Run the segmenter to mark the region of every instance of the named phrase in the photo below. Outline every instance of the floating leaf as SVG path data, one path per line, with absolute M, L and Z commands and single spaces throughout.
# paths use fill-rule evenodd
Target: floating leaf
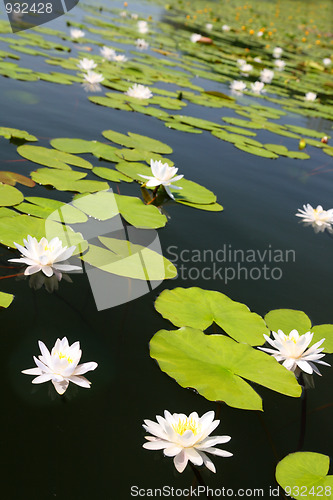
M 276 332 L 280 329 L 287 335 L 295 328 L 299 334 L 303 334 L 311 330 L 311 321 L 307 315 L 303 311 L 288 309 L 278 309 L 268 312 L 264 318 L 267 325 L 270 330 Z
M 125 175 L 112 169 L 104 167 L 94 167 L 92 171 L 97 176 L 112 182 L 122 182 L 120 181 L 128 182 L 132 182 L 132 179 Z
M 23 194 L 17 189 L 16 188 L 9 185 L 0 183 L 0 207 L 11 206 L 16 205 L 22 202 L 24 198 Z
M 134 244 L 129 241 L 105 237 L 99 237 L 99 239 L 108 249 L 93 245 L 90 245 L 87 253 L 81 257 L 85 262 L 106 272 L 130 278 L 148 281 L 157 281 L 174 278 L 177 274 L 177 271 L 173 264 L 157 252 L 143 246 Z
M 109 189 L 109 185 L 105 182 L 86 180 L 82 180 L 87 174 L 71 170 L 69 171 L 60 170 L 56 169 L 42 168 L 31 173 L 31 176 L 34 181 L 40 184 L 54 186 L 57 190 L 64 191 L 72 191 L 81 193 L 101 191 Z
M 278 158 L 278 155 L 265 149 L 250 145 L 246 144 L 235 143 L 235 147 L 241 150 L 254 155 L 272 159 L 274 159 Z
M 33 187 L 35 186 L 35 182 L 31 179 L 21 174 L 9 171 L 10 172 L 4 171 L 0 171 L 0 183 L 7 184 L 11 186 L 15 186 L 17 182 L 18 183 L 29 187 Z
M 276 468 L 276 479 L 278 483 L 285 491 L 287 495 L 295 499 L 300 499 L 305 498 L 310 499 L 315 497 L 322 496 L 329 499 L 333 499 L 333 475 L 328 475 L 330 463 L 330 456 L 312 452 L 296 452 L 288 455 L 279 462 Z
M 6 138 L 7 139 L 15 138 L 17 139 L 21 139 L 27 141 L 32 141 L 30 142 L 38 141 L 38 139 L 34 136 L 25 131 L 13 128 L 4 127 L 0 127 L 0 136 L 2 136 Z
M 20 215 L 15 218 L 15 224 L 13 224 L 12 217 L 6 217 L 0 218 L 0 243 L 8 246 L 12 248 L 15 248 L 14 242 L 23 245 L 23 240 L 29 235 L 36 237 L 39 241 L 42 237 L 46 237 L 49 240 L 57 236 L 63 243 L 63 245 L 70 246 L 74 245 L 77 246 L 75 253 L 83 251 L 87 248 L 87 244 L 80 233 L 76 233 L 67 225 L 63 225 L 57 222 L 49 220 L 45 220 L 31 216 L 25 215 Z
M 237 341 L 247 343 L 253 345 L 262 345 L 265 341 L 263 335 L 269 333 L 263 319 L 255 313 L 252 313 L 246 305 L 235 301 L 220 292 L 206 290 L 195 287 L 189 288 L 176 288 L 173 290 L 164 290 L 157 299 L 155 303 L 155 308 L 164 318 L 169 319 L 176 327 L 187 326 L 204 330 L 206 329 L 214 322 L 218 325 L 229 335 Z
M 291 125 L 286 125 L 286 127 L 292 131 L 297 133 L 303 135 L 311 137 L 320 138 L 324 135 L 323 132 L 319 132 L 315 130 L 303 127 Z M 330 138 L 330 136 L 326 136 L 329 138 Z
M 0 307 L 4 308 L 8 308 L 11 304 L 14 298 L 14 295 L 2 292 L 0 292 Z
M 38 217 L 46 219 L 47 218 L 55 221 L 69 224 L 86 222 L 88 218 L 85 214 L 75 208 L 70 204 L 66 204 L 62 202 L 48 198 L 36 197 L 26 197 L 25 202 L 18 205 L 15 208 L 21 212 Z
M 29 160 L 39 164 L 53 168 L 64 170 L 71 170 L 68 164 L 88 169 L 92 169 L 92 165 L 87 161 L 79 157 L 66 153 L 52 149 L 36 146 L 25 145 L 18 147 L 17 152 L 23 157 Z
M 260 397 L 244 379 L 257 383 L 276 391 L 290 396 L 297 397 L 301 395 L 301 389 L 294 375 L 276 362 L 274 358 L 246 344 L 241 344 L 223 335 L 206 335 L 201 331 L 187 326 L 175 331 L 161 330 L 155 334 L 150 343 L 150 356 L 157 360 L 161 369 L 176 380 L 183 387 L 194 388 L 207 399 L 213 401 L 222 401 L 230 406 L 243 409 L 262 410 L 262 402 Z

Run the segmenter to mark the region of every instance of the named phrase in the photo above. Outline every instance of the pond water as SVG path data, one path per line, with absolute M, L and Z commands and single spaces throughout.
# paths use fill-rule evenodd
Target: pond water
M 74 274 L 71 283 L 61 281 L 58 291 L 50 295 L 44 288 L 34 291 L 22 277 L 1 280 L 1 291 L 14 294 L 15 300 L 8 309 L 1 310 L 3 358 L 1 373 L 3 382 L 2 447 L 3 496 L 9 500 L 71 500 L 131 498 L 131 485 L 143 488 L 187 488 L 197 483 L 190 466 L 181 475 L 176 471 L 170 458 L 163 457 L 162 451 L 149 451 L 142 448 L 145 432 L 142 427 L 143 419 L 153 420 L 165 410 L 186 413 L 214 410 L 222 421 L 216 434 L 231 435 L 231 442 L 221 447 L 233 453 L 231 458 L 214 457 L 217 474 L 200 469 L 204 483 L 212 488 L 251 489 L 262 488 L 269 499 L 269 488 L 276 488 L 275 467 L 287 454 L 298 451 L 301 431 L 302 401 L 253 384 L 263 400 L 264 412 L 243 410 L 205 399 L 193 390 L 183 388 L 167 375 L 149 355 L 149 341 L 159 329 L 174 329 L 154 308 L 154 302 L 162 290 L 178 287 L 198 287 L 223 293 L 263 316 L 270 310 L 284 308 L 305 311 L 315 325 L 333 323 L 331 300 L 333 236 L 327 232 L 315 234 L 312 228 L 301 225 L 294 214 L 306 203 L 331 208 L 333 184 L 332 158 L 318 147 L 307 146 L 308 160 L 280 156 L 275 160 L 250 154 L 212 135 L 208 129 L 197 135 L 167 128 L 163 121 L 154 117 L 93 104 L 84 91 L 79 83 L 63 85 L 41 81 L 22 81 L 1 76 L 1 125 L 27 131 L 37 137 L 39 146 L 49 147 L 49 140 L 60 137 L 105 141 L 100 132 L 110 129 L 125 134 L 129 131 L 162 141 L 173 149 L 171 158 L 181 174 L 213 191 L 224 210 L 219 212 L 194 209 L 171 201 L 163 206 L 169 221 L 158 233 L 164 255 L 178 267 L 178 277 L 164 282 L 145 296 L 115 307 L 98 312 L 87 274 Z M 79 339 L 83 352 L 82 361 L 96 361 L 99 368 L 87 375 L 93 386 L 88 391 L 72 384 L 61 398 L 51 384 L 31 385 L 31 378 L 20 371 L 33 366 L 32 356 L 38 354 L 38 339 L 51 348 L 57 338 L 65 336 L 72 343 Z M 322 377 L 315 376 L 315 389 L 308 390 L 306 429 L 302 450 L 330 455 L 332 448 L 332 368 L 322 367 Z M 2 170 L 17 172 L 27 176 L 41 166 L 23 159 L 16 153 L 17 143 L 1 137 Z M 285 109 L 285 114 L 276 122 L 310 129 L 329 135 L 332 131 L 332 121 L 326 117 L 301 115 Z M 222 123 L 221 116 L 245 119 L 231 108 L 207 107 L 186 101 L 186 108 L 170 112 Z M 172 31 L 170 13 L 162 4 L 130 2 L 129 9 L 143 19 L 151 15 L 154 22 L 163 22 Z M 37 184 L 34 188 L 15 185 L 24 195 L 50 198 L 69 203 L 74 193 Z M 85 17 L 93 15 L 78 5 L 72 12 L 45 26 L 68 33 L 67 21 L 92 27 Z M 262 129 L 255 139 L 265 143 L 282 144 L 290 150 L 298 150 L 299 140 Z M 230 95 L 230 80 L 214 81 L 199 76 L 190 79 L 197 87 Z M 42 57 L 17 52 L 20 58 L 18 65 L 42 72 L 52 71 Z M 245 94 L 234 98 L 246 111 L 255 103 L 281 110 L 280 104 Z M 102 39 L 99 33 L 89 33 L 88 38 L 124 50 L 129 59 L 134 58 L 133 45 Z M 137 183 L 109 183 L 115 193 L 141 197 Z M 241 252 L 234 254 L 234 250 L 259 252 L 268 268 L 265 278 L 259 256 L 255 262 L 242 262 Z M 103 2 L 112 11 L 105 14 L 106 18 L 114 17 L 116 26 L 122 22 L 119 13 L 123 2 Z M 171 50 L 152 38 L 151 47 L 144 53 L 164 60 L 169 57 L 151 49 Z M 280 262 L 269 261 L 269 251 L 289 251 L 290 258 Z M 3 244 L 0 256 L 2 266 L 18 254 Z M 60 56 L 78 58 L 79 45 L 56 39 L 73 50 Z M 156 88 L 180 91 L 177 85 L 161 81 L 154 84 Z M 5 34 L 1 37 L 0 50 L 12 50 L 4 39 L 20 35 Z M 93 47 L 86 57 L 99 55 L 98 45 L 86 44 Z M 191 24 L 185 27 L 191 35 L 201 26 L 198 19 L 196 29 Z M 109 161 L 94 159 L 94 165 L 108 167 Z M 17 272 L 2 267 L 2 276 Z M 332 109 L 332 87 L 326 107 Z M 55 41 L 55 37 L 45 34 L 44 39 Z M 91 171 L 86 179 L 98 179 Z M 209 46 L 200 45 L 200 51 L 210 50 Z M 113 89 L 103 88 L 101 96 Z M 332 72 L 326 78 L 332 82 Z

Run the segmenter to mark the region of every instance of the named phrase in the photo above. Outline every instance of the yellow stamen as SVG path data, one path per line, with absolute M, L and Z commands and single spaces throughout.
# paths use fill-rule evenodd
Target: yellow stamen
M 196 435 L 200 432 L 200 426 L 198 422 L 195 419 L 186 417 L 185 419 L 179 419 L 178 423 L 175 425 L 173 427 L 176 433 L 180 434 L 178 435 L 183 435 L 187 430 L 191 430 L 195 436 Z

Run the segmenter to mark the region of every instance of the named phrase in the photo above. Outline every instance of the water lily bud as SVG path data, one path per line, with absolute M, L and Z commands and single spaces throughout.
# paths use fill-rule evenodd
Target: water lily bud
M 299 142 L 299 150 L 303 150 L 306 146 L 306 141 L 303 139 L 302 138 Z
M 321 139 L 321 143 L 326 144 L 328 143 L 328 137 L 327 136 L 323 136 Z

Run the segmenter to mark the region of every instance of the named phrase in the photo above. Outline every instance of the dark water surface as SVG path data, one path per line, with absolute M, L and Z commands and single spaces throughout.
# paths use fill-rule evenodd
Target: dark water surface
M 165 207 L 170 217 L 169 224 L 159 232 L 165 256 L 173 259 L 178 256 L 176 264 L 184 266 L 183 276 L 163 283 L 158 289 L 128 304 L 98 312 L 86 275 L 73 275 L 73 284 L 62 282 L 58 294 L 49 294 L 44 290 L 32 291 L 25 280 L 2 280 L 2 290 L 15 293 L 15 301 L 9 309 L 1 312 L 3 356 L 1 366 L 2 394 L 2 498 L 8 500 L 106 500 L 131 498 L 130 487 L 161 488 L 164 484 L 182 489 L 193 484 L 193 473 L 189 466 L 183 474 L 176 473 L 171 458 L 163 458 L 163 453 L 143 450 L 144 432 L 141 425 L 144 418 L 153 419 L 167 408 L 172 412 L 203 413 L 212 409 L 220 413 L 221 423 L 215 434 L 227 434 L 233 438 L 223 447 L 235 455 L 231 458 L 213 457 L 218 474 L 202 471 L 204 481 L 213 488 L 263 488 L 268 499 L 270 486 L 275 487 L 274 474 L 276 462 L 297 449 L 300 431 L 301 400 L 280 395 L 258 386 L 257 390 L 264 400 L 264 413 L 243 411 L 210 402 L 190 390 L 184 389 L 160 370 L 156 362 L 149 357 L 149 339 L 161 328 L 173 328 L 153 309 L 154 300 L 163 289 L 196 286 L 222 292 L 262 315 L 275 308 L 299 309 L 307 312 L 314 324 L 333 323 L 332 304 L 332 236 L 325 234 L 315 235 L 312 228 L 304 228 L 293 214 L 305 203 L 331 208 L 333 183 L 332 162 L 328 156 L 324 161 L 320 151 L 311 151 L 311 160 L 303 161 L 281 158 L 273 161 L 247 154 L 205 132 L 195 135 L 167 129 L 161 121 L 136 113 L 129 113 L 92 105 L 79 85 L 64 86 L 39 82 L 22 82 L 1 78 L 0 104 L 3 125 L 23 129 L 37 136 L 43 147 L 54 137 L 73 137 L 101 140 L 101 131 L 111 129 L 126 133 L 130 131 L 156 138 L 170 145 L 174 150 L 172 158 L 181 173 L 213 190 L 225 210 L 220 213 L 205 212 L 170 203 Z M 61 399 L 50 383 L 33 386 L 30 377 L 21 374 L 21 370 L 33 367 L 32 355 L 38 355 L 37 341 L 42 340 L 51 349 L 57 337 L 67 336 L 71 344 L 80 339 L 83 354 L 82 361 L 96 361 L 99 365 L 97 371 L 86 374 L 93 387 L 88 391 L 72 385 Z M 281 264 L 264 261 L 269 268 L 279 267 L 283 273 L 281 279 L 245 279 L 245 272 L 227 283 L 218 276 L 205 280 L 200 271 L 205 267 L 213 268 L 213 262 L 185 262 L 192 250 L 216 252 L 220 249 L 293 250 L 296 258 Z M 307 425 L 303 450 L 330 455 L 333 434 L 332 369 L 322 367 L 323 377 L 315 377 L 316 389 L 309 392 Z M 6 161 L 19 159 L 15 145 L 0 138 L 3 170 L 13 170 L 24 174 L 32 170 L 28 162 L 14 163 Z M 231 110 L 203 109 L 189 103 L 185 114 L 215 120 L 227 115 L 235 116 Z M 71 193 L 51 191 L 41 185 L 34 189 L 34 196 L 48 196 L 65 201 L 71 201 Z M 286 122 L 314 128 L 323 124 L 308 123 L 306 117 L 284 116 Z M 138 195 L 138 186 L 119 184 L 121 194 Z M 227 90 L 226 85 L 200 80 L 194 81 L 208 89 L 219 87 L 222 92 Z M 238 262 L 214 262 L 217 267 L 237 267 Z M 3 247 L 0 255 L 2 262 L 14 254 Z M 64 20 L 57 20 L 51 27 L 66 29 Z M 291 139 L 283 138 L 284 145 L 294 144 Z M 74 9 L 75 16 L 82 17 L 81 9 Z M 31 194 L 30 188 L 22 188 L 23 194 Z M 22 55 L 22 66 L 28 56 Z

